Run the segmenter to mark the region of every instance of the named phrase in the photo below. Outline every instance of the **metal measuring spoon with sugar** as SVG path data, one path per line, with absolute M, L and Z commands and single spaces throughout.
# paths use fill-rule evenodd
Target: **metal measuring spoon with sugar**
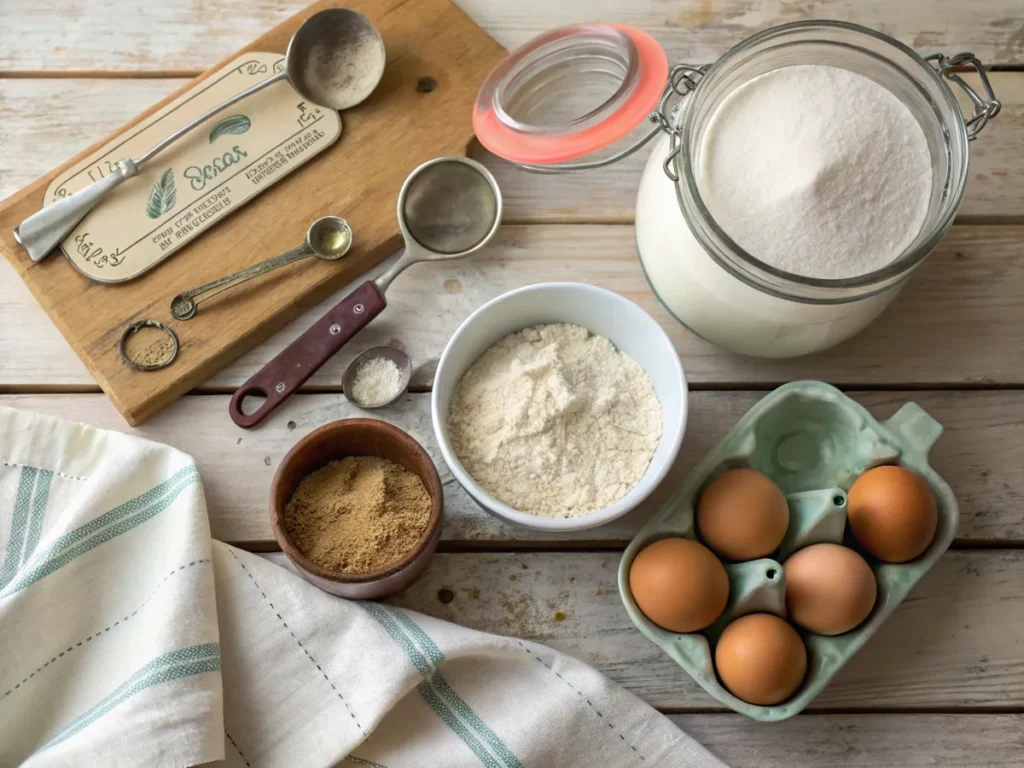
M 245 98 L 281 81 L 288 81 L 302 97 L 320 106 L 342 111 L 358 104 L 370 96 L 383 75 L 385 60 L 384 45 L 379 33 L 367 19 L 356 11 L 334 8 L 318 12 L 302 23 L 289 42 L 284 69 L 207 111 L 153 147 L 138 159 L 123 159 L 117 163 L 115 171 L 73 194 L 46 206 L 20 223 L 14 231 L 15 238 L 26 250 L 33 261 L 41 261 L 63 240 L 104 196 L 126 180 L 138 175 L 142 166 L 164 149 L 215 115 Z
M 170 310 L 175 318 L 182 321 L 190 319 L 196 314 L 199 304 L 223 292 L 278 268 L 312 256 L 325 260 L 337 260 L 348 252 L 353 240 L 351 229 L 345 220 L 332 216 L 317 219 L 308 230 L 303 244 L 282 254 L 226 276 L 214 280 L 179 294 L 172 299 Z
M 372 410 L 386 407 L 404 395 L 408 388 L 412 373 L 412 361 L 403 351 L 393 347 L 381 346 L 371 348 L 358 355 L 349 363 L 342 377 L 342 388 L 350 402 L 364 410 Z M 362 369 L 380 359 L 390 361 L 399 372 L 399 387 L 385 399 L 377 401 L 361 400 L 357 395 L 356 381 Z
M 398 200 L 398 219 L 405 246 L 404 253 L 388 270 L 374 280 L 366 281 L 293 342 L 233 394 L 228 411 L 234 423 L 244 428 L 255 426 L 295 391 L 322 365 L 386 307 L 385 291 L 400 273 L 416 262 L 461 258 L 478 250 L 491 240 L 500 225 L 502 206 L 501 192 L 491 173 L 481 164 L 463 157 L 444 157 L 427 162 L 415 169 L 403 184 Z M 248 415 L 242 411 L 243 400 L 249 396 L 266 398 L 258 409 Z

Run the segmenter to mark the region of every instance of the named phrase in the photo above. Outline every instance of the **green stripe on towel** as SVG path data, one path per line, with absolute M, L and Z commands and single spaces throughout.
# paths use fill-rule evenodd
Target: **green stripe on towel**
M 153 488 L 60 537 L 51 545 L 43 556 L 47 559 L 110 524 L 146 507 L 166 494 L 170 489 L 183 480 L 190 478 L 199 481 L 198 471 L 195 465 L 189 465 L 180 469 L 168 479 Z
M 21 555 L 24 544 L 26 525 L 28 521 L 30 505 L 38 471 L 35 467 L 22 467 L 12 517 L 11 531 L 7 546 L 7 551 L 3 566 L 0 570 L 0 591 L 16 576 L 21 559 Z
M 96 532 L 90 537 L 80 536 L 72 538 L 77 531 L 92 525 L 95 521 L 67 534 L 36 560 L 42 561 L 28 570 L 0 592 L 0 598 L 6 597 L 24 589 L 39 580 L 62 568 L 83 554 L 102 544 L 127 532 L 159 514 L 173 504 L 182 491 L 199 482 L 199 474 L 193 466 L 188 468 L 191 472 L 179 471 L 172 479 L 178 478 L 176 484 L 168 486 L 169 480 L 157 487 L 163 490 L 163 496 L 153 496 L 151 491 L 97 519 L 108 518 L 107 522 L 117 521 L 105 528 L 94 527 L 91 532 Z M 122 513 L 115 517 L 107 517 L 131 504 L 130 512 L 139 512 L 129 517 Z M 60 551 L 60 541 L 78 541 L 74 545 Z M 157 500 L 149 506 L 132 503 L 144 497 L 150 502 Z
M 29 528 L 24 549 L 22 554 L 21 563 L 24 564 L 28 562 L 40 540 L 46 513 L 49 497 L 49 492 L 54 474 L 51 470 L 40 469 L 37 478 L 33 500 Z
M 368 766 L 371 768 L 387 768 L 387 766 L 374 762 L 360 758 L 350 754 L 342 759 L 342 766 L 347 762 L 358 765 Z
M 432 679 L 435 688 L 438 692 L 454 709 L 485 741 L 504 761 L 508 768 L 521 768 L 521 764 L 514 754 L 451 687 L 446 680 L 439 672 L 435 672 Z
M 399 622 L 426 653 L 434 667 L 433 680 L 434 686 L 462 718 L 482 736 L 490 747 L 508 764 L 509 768 L 522 768 L 521 764 L 513 753 L 454 690 L 436 668 L 444 659 L 444 655 L 426 632 L 401 609 L 389 608 L 387 612 Z
M 402 648 L 407 654 L 420 673 L 425 677 L 429 677 L 432 672 L 431 666 L 410 639 L 405 635 L 387 612 L 377 604 L 370 602 L 359 603 L 387 632 Z
M 456 717 L 440 698 L 428 680 L 424 680 L 417 688 L 421 696 L 448 727 L 460 737 L 463 741 L 476 755 L 483 765 L 489 768 L 503 768 L 503 764 L 495 759 L 476 738 L 463 722 Z
M 423 699 L 435 712 L 467 745 L 488 768 L 521 768 L 521 764 L 511 751 L 500 739 L 450 686 L 435 665 L 444 660 L 443 654 L 429 636 L 403 612 L 397 609 L 386 609 L 374 603 L 366 602 L 361 604 L 405 651 L 417 669 L 426 679 L 417 687 Z M 502 761 L 496 762 L 494 756 L 478 742 L 479 735 Z M 413 637 L 418 640 L 427 657 L 414 642 Z M 454 707 L 455 713 L 448 706 Z
M 426 654 L 435 667 L 444 660 L 444 655 L 422 628 L 417 624 L 403 611 L 391 608 L 387 611 L 412 637 Z
M 177 650 L 160 656 L 144 666 L 89 710 L 66 725 L 48 742 L 37 751 L 42 751 L 66 739 L 90 726 L 109 711 L 141 691 L 158 684 L 182 678 L 220 670 L 218 643 L 209 643 Z

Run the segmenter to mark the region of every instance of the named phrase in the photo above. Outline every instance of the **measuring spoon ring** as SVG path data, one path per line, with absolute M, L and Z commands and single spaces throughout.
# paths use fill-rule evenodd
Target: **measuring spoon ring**
M 326 260 L 336 260 L 345 255 L 351 246 L 353 239 L 351 228 L 345 220 L 331 215 L 316 220 L 308 230 L 303 244 L 280 255 L 226 276 L 214 280 L 179 294 L 171 300 L 171 315 L 181 321 L 191 319 L 197 312 L 198 304 L 242 283 L 278 268 L 311 256 Z

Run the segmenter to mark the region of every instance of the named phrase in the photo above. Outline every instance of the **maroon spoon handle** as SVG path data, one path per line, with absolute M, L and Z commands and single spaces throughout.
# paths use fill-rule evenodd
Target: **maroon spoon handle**
M 385 296 L 372 281 L 367 281 L 338 304 L 295 340 L 235 392 L 229 404 L 229 413 L 234 423 L 243 428 L 249 428 L 258 424 L 292 394 L 318 369 L 386 307 Z M 241 406 L 245 396 L 258 396 L 266 398 L 258 410 L 250 414 L 243 413 Z

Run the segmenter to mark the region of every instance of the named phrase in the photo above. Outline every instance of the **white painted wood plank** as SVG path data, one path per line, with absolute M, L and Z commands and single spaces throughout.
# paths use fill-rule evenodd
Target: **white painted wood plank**
M 0 156 L 0 199 L 7 197 L 117 129 L 147 108 L 187 83 L 187 79 L 0 79 L 0 145 L 6 149 Z M 4 11 L 0 9 L 0 29 L 3 25 L 2 16 Z M 3 35 L 5 41 L 10 33 L 6 29 Z
M 917 715 L 901 714 L 801 715 L 782 723 L 762 724 L 734 714 L 684 714 L 669 716 L 671 720 L 734 768 L 790 768 L 799 764 L 819 768 L 879 768 L 887 765 L 905 768 L 986 768 L 1020 766 L 1024 755 L 1024 715 Z
M 536 225 L 502 227 L 494 243 L 478 255 L 459 261 L 416 265 L 396 280 L 388 293 L 388 309 L 310 380 L 309 386 L 338 388 L 344 368 L 354 354 L 371 346 L 394 344 L 403 347 L 418 365 L 440 355 L 451 334 L 474 309 L 501 293 L 523 285 L 554 280 L 572 280 L 605 286 L 635 301 L 664 326 L 678 350 L 691 385 L 776 384 L 800 378 L 816 378 L 851 387 L 862 386 L 1016 384 L 1024 383 L 1024 357 L 1006 351 L 1024 348 L 1024 226 L 955 226 L 926 264 L 919 269 L 891 308 L 860 336 L 834 350 L 795 360 L 759 360 L 731 355 L 694 336 L 670 317 L 648 288 L 634 251 L 632 226 L 568 225 Z M 30 390 L 58 385 L 93 385 L 65 343 L 5 262 L 0 262 L 0 386 Z M 204 386 L 234 389 L 276 355 L 341 297 L 336 294 L 212 377 Z M 231 302 L 209 302 L 193 322 L 217 323 L 219 312 L 231 312 Z M 168 288 L 168 301 L 182 286 Z
M 8 196 L 115 129 L 187 81 L 179 79 L 26 79 L 0 80 L 0 145 L 7 149 L 0 157 L 0 198 Z M 475 152 L 496 174 L 506 196 L 506 220 L 521 222 L 547 221 L 628 222 L 633 220 L 637 183 L 648 153 L 642 152 L 609 168 L 578 174 L 540 176 L 520 171 L 477 147 Z M 992 83 L 1004 107 L 971 148 L 970 178 L 961 212 L 962 216 L 1017 217 L 1024 221 L 1024 97 L 1024 72 L 999 72 L 992 75 Z
M 997 550 L 948 552 L 865 646 L 811 705 L 814 710 L 849 709 L 1020 707 L 1024 704 L 1024 668 L 1019 641 L 1024 622 L 1024 601 L 1019 599 L 1024 552 Z M 632 626 L 615 586 L 619 553 L 532 552 L 438 554 L 423 577 L 390 602 L 481 630 L 542 642 L 586 661 L 654 706 L 675 709 L 718 709 L 718 705 L 687 674 Z
M 329 421 L 363 414 L 338 395 L 304 395 L 294 397 L 262 427 L 250 432 L 235 427 L 226 416 L 227 396 L 190 396 L 136 429 L 127 428 L 107 399 L 97 395 L 0 396 L 0 404 L 131 433 L 171 445 L 194 456 L 202 474 L 214 536 L 225 541 L 254 543 L 262 547 L 272 542 L 267 509 L 272 477 L 285 454 L 301 436 Z M 854 394 L 879 418 L 886 418 L 909 400 L 917 402 L 946 427 L 932 454 L 933 467 L 952 485 L 960 504 L 961 519 L 958 541 L 1024 543 L 1024 513 L 1020 467 L 1024 465 L 1024 392 L 878 392 Z M 623 542 L 629 540 L 676 485 L 763 393 L 749 392 L 695 392 L 690 394 L 690 417 L 681 455 L 665 483 L 647 503 L 622 519 L 598 529 L 560 536 L 508 525 L 479 509 L 448 473 L 433 436 L 427 395 L 410 395 L 394 407 L 372 413 L 409 431 L 431 454 L 446 485 L 446 504 L 443 540 L 451 542 L 560 542 Z
M 989 63 L 1009 64 L 1024 61 L 1024 25 L 1017 0 L 899 0 L 819 0 L 810 4 L 776 0 L 597 0 L 551 3 L 544 0 L 457 0 L 468 15 L 506 47 L 515 47 L 541 31 L 564 24 L 591 21 L 627 23 L 647 29 L 665 46 L 671 58 L 700 63 L 710 61 L 751 34 L 772 25 L 811 18 L 843 20 L 867 25 L 893 36 L 922 52 L 972 50 Z M 0 26 L 5 32 L 0 69 L 22 71 L 201 71 L 308 5 L 307 0 L 221 0 L 196 4 L 190 0 L 167 0 L 158 4 L 130 4 L 122 0 L 5 0 L 0 9 Z

